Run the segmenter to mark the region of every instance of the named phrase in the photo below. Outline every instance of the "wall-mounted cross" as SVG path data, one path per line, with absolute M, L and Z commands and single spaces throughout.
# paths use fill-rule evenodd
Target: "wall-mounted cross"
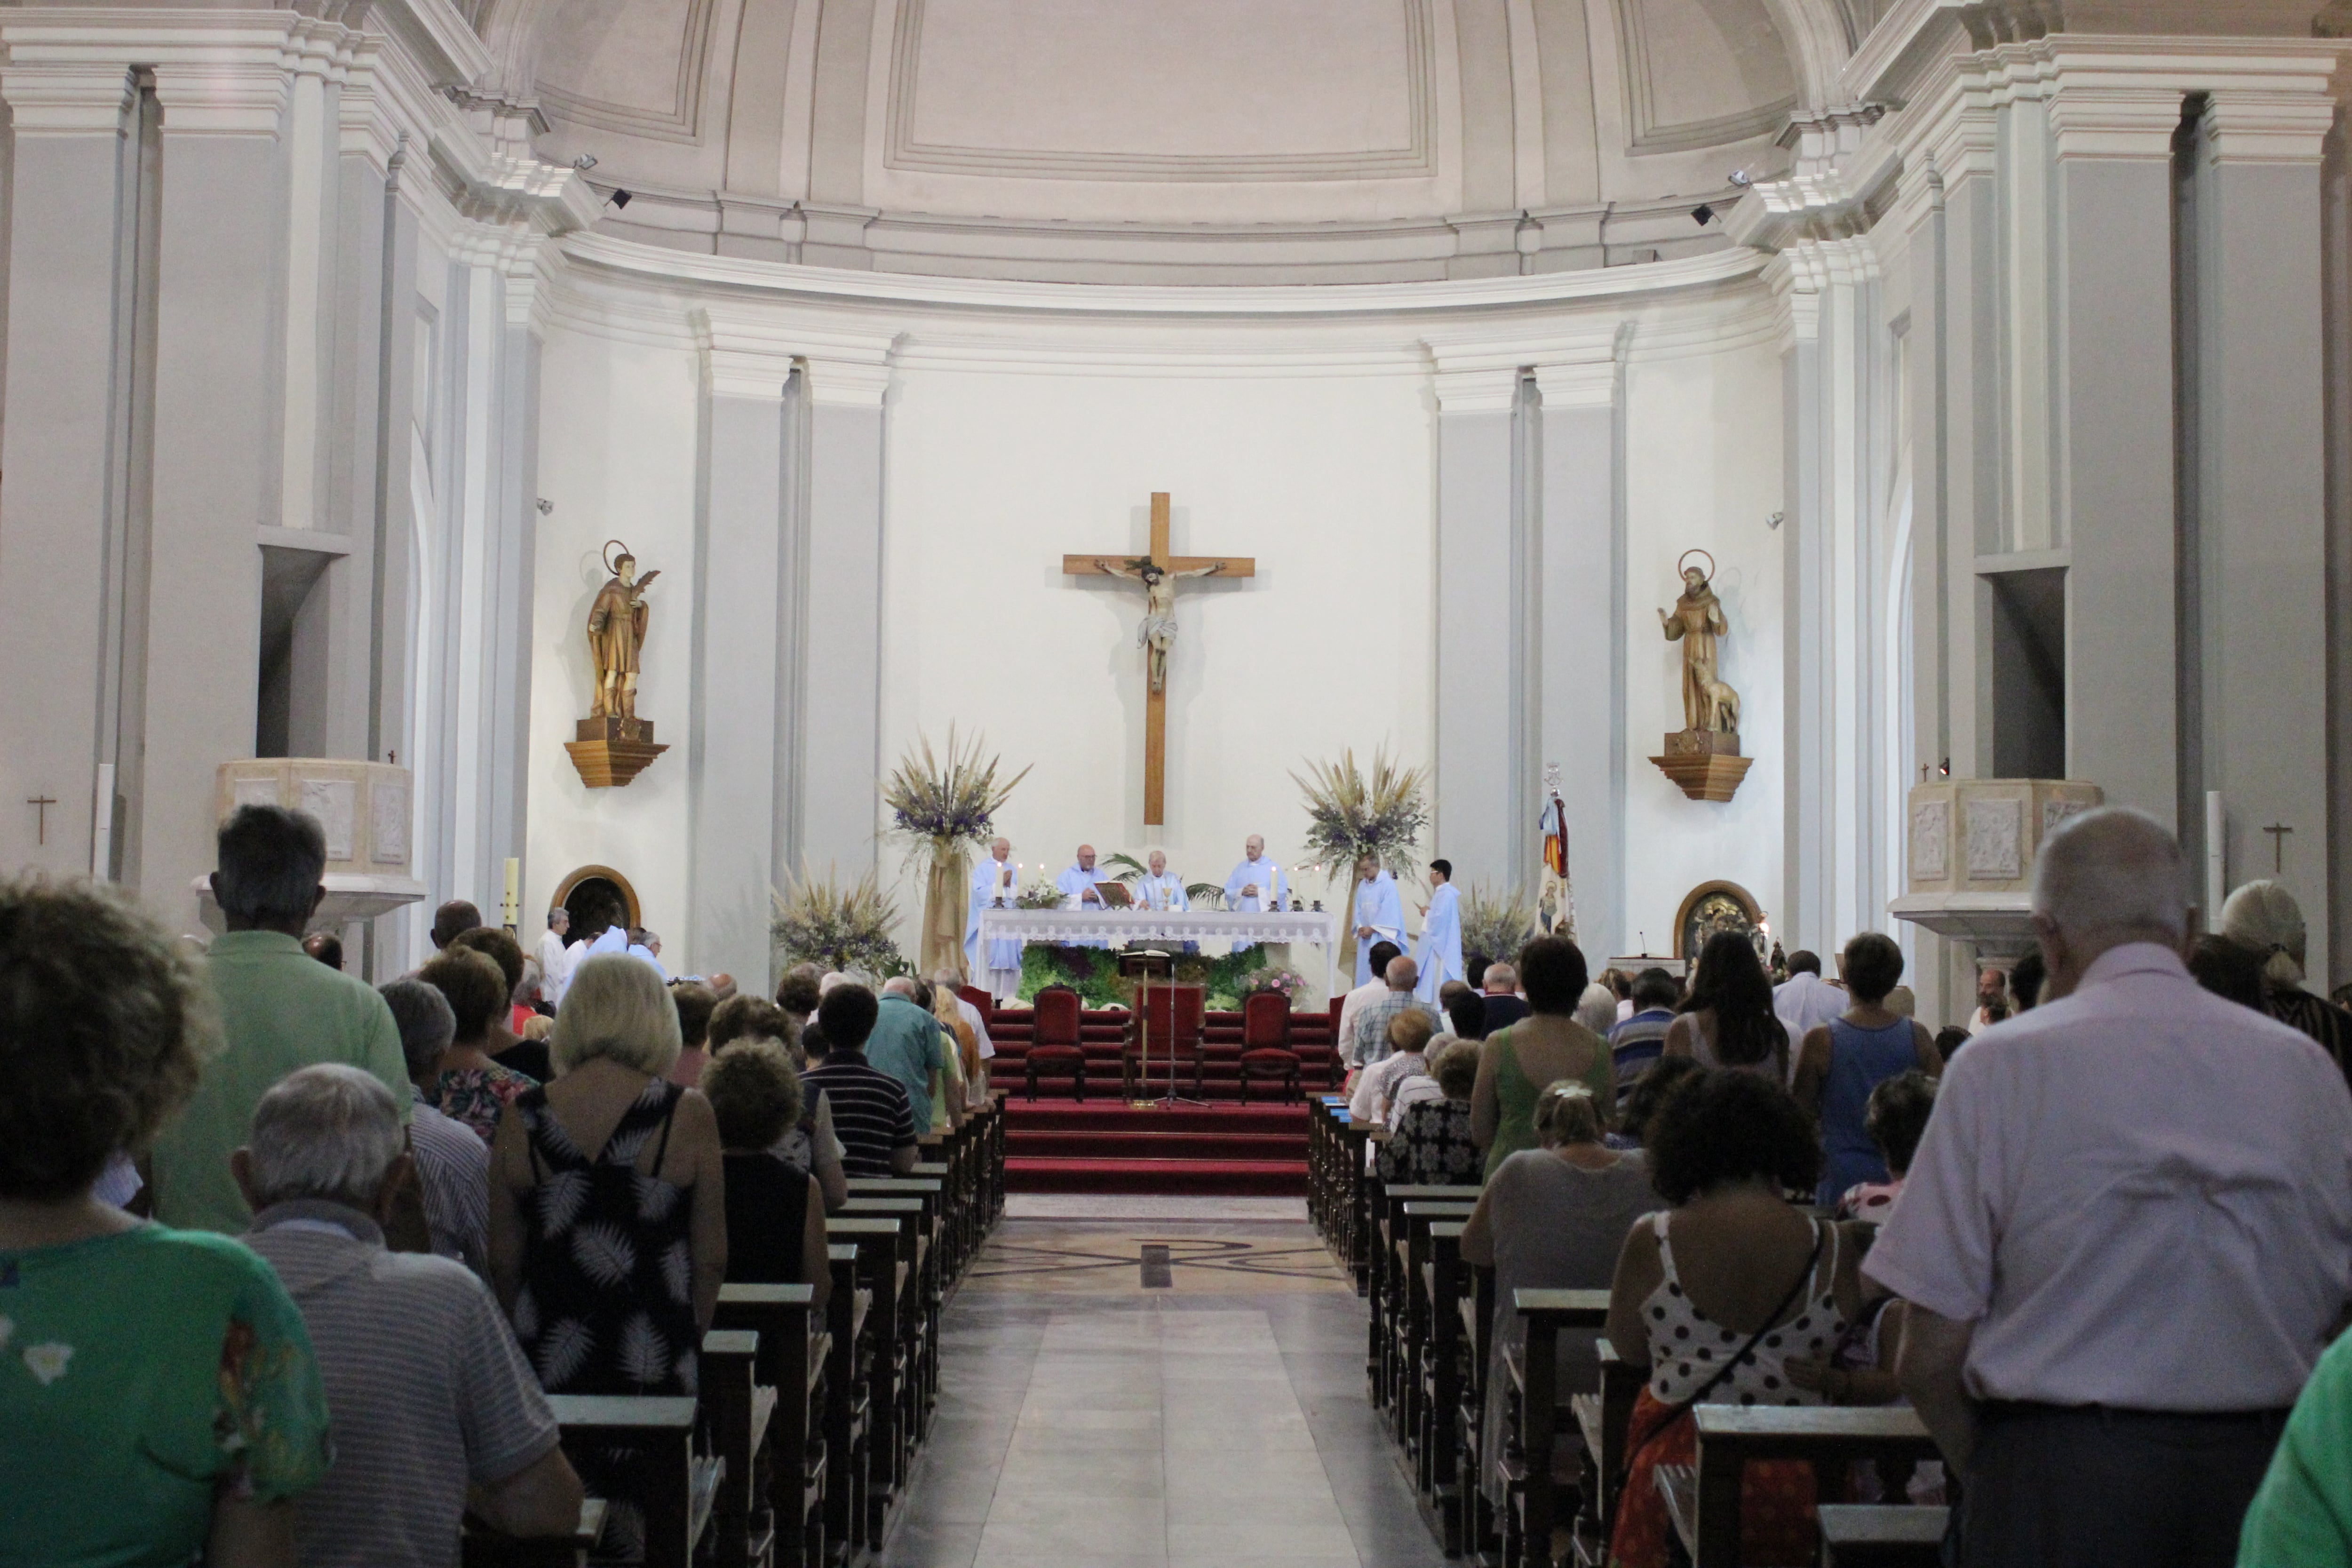
M 26 803 L 37 805 L 37 844 L 46 845 L 46 807 L 58 803 L 56 797 L 41 796 L 27 797 Z
M 2294 832 L 2294 828 L 2280 824 L 2273 824 L 2260 830 L 2273 837 L 2274 858 L 2273 876 L 2283 875 L 2283 852 L 2284 837 Z

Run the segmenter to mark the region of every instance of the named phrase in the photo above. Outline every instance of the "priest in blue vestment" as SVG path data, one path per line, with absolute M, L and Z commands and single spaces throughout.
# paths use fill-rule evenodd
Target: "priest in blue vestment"
M 963 945 L 971 983 L 985 986 L 1001 1003 L 1017 996 L 1022 966 L 1023 943 L 1019 939 L 999 937 L 983 944 L 979 934 L 982 911 L 992 908 L 1018 908 L 1018 868 L 1010 861 L 1010 841 L 1001 837 L 992 841 L 988 857 L 975 868 L 971 884 L 967 931 Z
M 1415 994 L 1428 1006 L 1436 1007 L 1440 988 L 1449 981 L 1466 979 L 1462 947 L 1458 889 L 1452 884 L 1450 861 L 1442 858 L 1432 861 L 1429 870 L 1434 889 L 1425 915 L 1420 946 L 1415 957 L 1421 973 Z
M 1355 868 L 1359 881 L 1353 906 L 1354 933 L 1356 939 L 1355 985 L 1367 985 L 1371 979 L 1370 950 L 1382 940 L 1396 943 L 1401 950 L 1407 944 L 1400 890 L 1392 874 L 1381 867 L 1372 856 L 1361 857 Z
M 1096 890 L 1097 882 L 1102 879 L 1096 868 L 1097 853 L 1093 846 L 1081 844 L 1076 850 L 1076 863 L 1056 877 L 1056 887 L 1064 896 L 1064 909 L 1099 913 L 1103 909 L 1100 894 Z M 1109 945 L 1105 938 L 1088 938 L 1066 945 L 1101 948 Z
M 1285 910 L 1287 906 L 1287 882 L 1280 865 L 1265 856 L 1263 836 L 1252 835 L 1245 840 L 1245 858 L 1228 878 L 1223 893 L 1227 909 L 1253 913 Z
M 1184 883 L 1181 878 L 1168 872 L 1165 852 L 1155 848 L 1148 856 L 1149 872 L 1134 883 L 1136 903 L 1141 908 L 1153 911 L 1189 910 L 1189 904 Z

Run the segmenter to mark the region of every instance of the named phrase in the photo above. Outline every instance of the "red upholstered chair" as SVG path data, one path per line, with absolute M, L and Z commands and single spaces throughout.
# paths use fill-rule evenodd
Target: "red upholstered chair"
M 995 1008 L 994 997 L 986 989 L 964 984 L 957 988 L 959 997 L 980 1011 L 983 1028 L 992 1025 Z
M 1056 987 L 1039 992 L 1034 999 L 1034 1017 L 1033 1038 L 1024 1058 L 1027 1098 L 1034 1101 L 1037 1097 L 1037 1079 L 1041 1065 L 1068 1065 L 1075 1078 L 1075 1099 L 1083 1103 L 1086 1082 L 1086 1059 L 1080 1040 L 1081 1004 L 1076 991 Z
M 1271 1078 L 1284 1083 L 1287 1100 L 1300 1097 L 1301 1057 L 1288 1046 L 1292 1013 L 1288 997 L 1277 992 L 1259 992 L 1245 999 L 1243 1013 L 1243 1047 L 1239 1059 L 1241 1103 L 1247 1104 L 1252 1078 Z
M 1139 1081 L 1147 1094 L 1155 1073 L 1165 1073 L 1171 1056 L 1191 1062 L 1193 1099 L 1203 1098 L 1205 989 L 1200 984 L 1149 983 L 1143 989 L 1137 1012 L 1129 1019 L 1121 1055 L 1123 1092 L 1134 1099 Z

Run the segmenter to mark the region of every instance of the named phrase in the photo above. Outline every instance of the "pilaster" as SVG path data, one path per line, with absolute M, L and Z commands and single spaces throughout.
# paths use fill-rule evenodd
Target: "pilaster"
M 1429 853 L 1453 861 L 1457 880 L 1498 892 L 1527 884 L 1511 811 L 1520 776 L 1532 763 L 1521 715 L 1531 671 L 1521 649 L 1527 618 L 1513 612 L 1524 579 L 1517 448 L 1514 438 L 1520 370 L 1512 359 L 1434 345 L 1437 417 L 1437 536 L 1433 574 L 1435 672 L 1434 810 Z

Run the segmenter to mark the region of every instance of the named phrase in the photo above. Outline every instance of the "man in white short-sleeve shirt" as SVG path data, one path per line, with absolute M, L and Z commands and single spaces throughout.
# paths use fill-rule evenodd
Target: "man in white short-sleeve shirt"
M 2080 816 L 2045 841 L 2036 869 L 2032 919 L 2051 973 L 2042 1007 L 1989 1029 L 1954 1059 L 1901 1195 L 1863 1268 L 1911 1305 L 1899 1377 L 1966 1486 L 1959 1562 L 1963 1564 L 2232 1563 L 2240 1523 L 2291 1405 L 2352 1292 L 2352 1097 L 2327 1056 L 2298 1032 L 2199 988 L 2177 953 L 2185 926 L 2180 852 L 2168 832 L 2142 813 L 2114 807 Z

